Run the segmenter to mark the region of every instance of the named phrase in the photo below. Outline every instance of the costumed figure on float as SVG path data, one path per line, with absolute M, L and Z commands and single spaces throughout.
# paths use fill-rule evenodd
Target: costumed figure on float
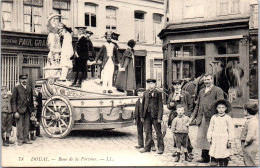
M 122 58 L 120 62 L 119 70 L 117 74 L 116 83 L 115 81 L 115 86 L 118 90 L 129 91 L 134 91 L 136 88 L 136 81 L 134 63 L 134 49 L 133 49 L 135 45 L 136 44 L 134 40 L 129 40 L 128 43 L 128 47 L 124 53 Z
M 105 33 L 105 36 L 107 40 L 105 44 L 103 45 L 102 46 L 100 50 L 97 54 L 95 59 L 96 63 L 100 58 L 102 61 L 102 65 L 101 80 L 103 80 L 103 85 L 102 83 L 103 89 L 103 93 L 113 93 L 112 88 L 113 90 L 112 83 L 113 85 L 113 80 L 115 67 L 118 63 L 118 45 L 117 45 L 113 42 L 112 41 L 112 36 L 113 32 L 109 31 Z
M 59 24 L 60 31 L 59 31 L 61 36 L 63 36 L 63 41 L 61 50 L 61 54 L 60 65 L 62 69 L 60 78 L 58 79 L 61 81 L 66 81 L 66 79 L 68 72 L 69 69 L 72 68 L 72 61 L 70 59 L 73 55 L 74 52 L 72 44 L 72 33 L 73 33 L 72 29 L 68 27 L 62 23 Z
M 62 15 L 58 14 L 50 14 L 47 21 L 47 26 L 49 33 L 47 38 L 48 44 L 47 42 L 50 51 L 49 51 L 48 55 L 47 66 L 51 66 L 54 67 L 59 66 L 60 62 L 61 46 L 60 41 L 60 37 L 58 33 L 59 29 L 58 24 L 59 26 L 59 17 Z

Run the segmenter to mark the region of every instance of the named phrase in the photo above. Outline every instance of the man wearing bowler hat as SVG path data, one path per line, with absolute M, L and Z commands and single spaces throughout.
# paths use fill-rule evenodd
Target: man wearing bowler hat
M 162 134 L 161 129 L 161 124 L 163 113 L 162 93 L 155 88 L 156 84 L 156 80 L 154 79 L 148 79 L 147 82 L 148 90 L 145 91 L 143 97 L 142 104 L 141 117 L 141 121 L 144 122 L 145 132 L 146 136 L 144 149 L 139 152 L 143 153 L 146 152 L 150 152 L 152 145 L 152 125 L 153 125 L 157 136 L 157 140 L 158 154 L 163 154 L 164 150 L 164 143 Z
M 31 114 L 33 110 L 33 92 L 31 87 L 27 85 L 28 79 L 28 75 L 20 75 L 19 78 L 19 85 L 18 85 L 14 88 L 12 93 L 13 93 L 11 101 L 11 104 L 13 112 L 16 113 L 17 125 L 17 138 L 18 144 L 20 147 L 23 143 L 28 144 L 32 144 L 29 140 L 29 121 Z
M 74 80 L 71 86 L 77 87 L 81 87 L 82 82 L 84 74 L 86 70 L 86 64 L 88 59 L 89 61 L 89 48 L 88 41 L 86 38 L 86 28 L 88 27 L 83 26 L 79 26 L 74 28 L 78 29 L 78 41 L 76 45 L 75 53 L 73 58 L 74 60 L 73 68 L 74 76 Z M 92 46 L 93 48 L 93 45 Z

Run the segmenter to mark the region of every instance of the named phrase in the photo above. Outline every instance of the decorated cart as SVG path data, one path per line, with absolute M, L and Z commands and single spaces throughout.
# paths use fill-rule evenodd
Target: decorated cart
M 84 81 L 81 88 L 69 87 L 70 82 L 59 82 L 54 74 L 49 74 L 47 78 L 36 82 L 42 84 L 43 103 L 42 116 L 42 125 L 44 130 L 50 137 L 61 138 L 69 134 L 71 130 L 87 130 L 110 129 L 125 127 L 133 124 L 134 107 L 138 97 L 134 96 L 126 96 L 126 93 L 118 92 L 114 89 L 112 94 L 107 94 L 101 93 L 102 89 L 99 83 L 99 79 L 93 79 Z M 60 68 L 54 69 L 52 67 L 52 72 L 58 72 Z

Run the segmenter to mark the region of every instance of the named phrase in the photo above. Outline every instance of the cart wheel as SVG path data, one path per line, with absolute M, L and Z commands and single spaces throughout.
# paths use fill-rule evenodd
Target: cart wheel
M 43 128 L 47 134 L 51 137 L 58 138 L 62 138 L 69 134 L 74 124 L 74 122 L 72 112 L 72 107 L 70 104 L 68 99 L 62 96 L 54 96 L 50 98 L 44 103 L 44 104 L 42 112 L 42 122 Z
M 166 122 L 162 120 L 161 125 L 161 130 L 163 139 L 164 138 L 166 134 L 167 128 L 167 123 Z M 152 127 L 152 134 L 154 139 L 157 140 L 157 137 L 154 127 Z

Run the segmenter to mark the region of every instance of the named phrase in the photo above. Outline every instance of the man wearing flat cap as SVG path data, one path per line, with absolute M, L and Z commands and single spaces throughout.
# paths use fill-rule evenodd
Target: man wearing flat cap
M 108 31 L 105 35 L 107 41 L 106 42 L 101 48 L 99 52 L 97 54 L 95 59 L 96 63 L 100 58 L 102 61 L 102 75 L 101 77 L 103 81 L 103 93 L 112 93 L 112 88 L 114 76 L 115 65 L 118 64 L 118 46 L 114 43 L 112 41 L 112 33 L 114 32 Z
M 76 43 L 76 47 L 74 57 L 73 71 L 74 73 L 74 80 L 71 86 L 77 87 L 81 87 L 82 82 L 84 75 L 85 71 L 86 73 L 86 68 L 87 60 L 89 60 L 89 50 L 91 50 L 92 52 L 93 45 L 91 46 L 90 47 L 89 42 L 86 37 L 86 28 L 88 27 L 83 26 L 79 26 L 74 28 L 78 29 L 78 42 Z
M 31 114 L 33 110 L 33 92 L 31 87 L 27 85 L 28 79 L 28 75 L 20 75 L 19 78 L 19 85 L 15 86 L 13 90 L 12 95 L 11 104 L 13 112 L 16 113 L 17 119 L 17 138 L 18 144 L 20 147 L 23 143 L 28 144 L 32 144 L 29 140 L 29 121 Z
M 190 117 L 191 114 L 193 109 L 193 102 L 190 93 L 186 91 L 182 90 L 182 80 L 178 79 L 177 79 L 173 81 L 172 84 L 174 91 L 169 95 L 167 103 L 167 108 L 172 111 L 171 112 L 168 119 L 168 125 L 170 128 L 173 120 L 177 115 L 176 108 L 178 104 L 180 104 L 184 105 L 184 115 L 188 117 Z M 191 155 L 193 147 L 192 147 L 189 136 L 188 139 L 188 148 L 187 146 L 188 152 L 189 153 L 188 160 L 192 161 L 191 160 Z
M 144 122 L 145 132 L 146 136 L 144 149 L 139 152 L 143 153 L 146 152 L 150 152 L 152 145 L 152 126 L 153 124 L 157 137 L 158 154 L 162 154 L 164 151 L 164 143 L 162 134 L 161 129 L 161 124 L 163 113 L 162 93 L 155 88 L 156 84 L 156 80 L 154 79 L 149 79 L 148 78 L 147 83 L 148 90 L 145 91 L 143 97 L 142 104 L 141 117 L 141 121 Z
M 134 118 L 134 122 L 137 127 L 137 132 L 138 146 L 135 146 L 137 149 L 144 148 L 144 140 L 143 135 L 144 125 L 142 121 L 141 120 L 142 103 L 143 103 L 142 101 L 143 95 L 146 90 L 145 88 L 139 88 L 135 90 L 137 91 L 136 92 L 139 98 L 136 103 L 135 108 Z M 151 147 L 152 151 L 156 151 L 155 145 L 153 140 L 152 138 L 152 142 Z

